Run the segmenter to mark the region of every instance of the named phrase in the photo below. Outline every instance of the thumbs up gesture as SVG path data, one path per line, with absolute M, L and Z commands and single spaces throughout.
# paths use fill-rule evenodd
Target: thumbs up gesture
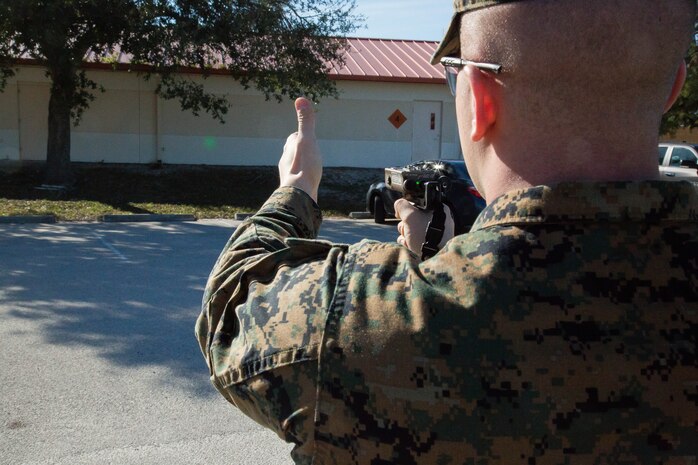
M 298 120 L 298 132 L 290 135 L 287 140 L 278 166 L 280 177 L 280 187 L 288 186 L 298 188 L 304 191 L 317 202 L 319 184 L 322 176 L 322 158 L 318 148 L 315 133 L 315 114 L 312 103 L 308 99 L 299 98 L 294 102 Z

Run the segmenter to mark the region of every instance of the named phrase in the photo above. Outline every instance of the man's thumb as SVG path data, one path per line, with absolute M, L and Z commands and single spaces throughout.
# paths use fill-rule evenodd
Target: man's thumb
M 300 136 L 315 137 L 315 114 L 312 102 L 305 98 L 303 97 L 296 99 L 295 104 L 298 120 L 298 132 Z

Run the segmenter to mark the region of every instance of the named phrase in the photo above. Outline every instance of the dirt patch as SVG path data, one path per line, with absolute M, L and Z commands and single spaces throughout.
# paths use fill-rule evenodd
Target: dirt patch
M 7 429 L 12 430 L 22 429 L 27 427 L 28 425 L 24 422 L 20 420 L 13 420 L 9 422 L 8 421 L 7 425 Z

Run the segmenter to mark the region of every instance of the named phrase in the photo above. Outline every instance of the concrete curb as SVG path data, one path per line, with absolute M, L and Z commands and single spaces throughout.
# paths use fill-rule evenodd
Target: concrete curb
M 56 217 L 52 215 L 24 215 L 22 216 L 0 216 L 0 224 L 32 224 L 43 223 L 52 224 L 56 223 Z
M 349 218 L 354 219 L 372 219 L 373 217 L 370 212 L 350 212 Z M 235 220 L 242 221 L 252 216 L 252 213 L 236 213 L 234 217 Z
M 98 218 L 101 222 L 110 223 L 133 222 L 173 222 L 196 221 L 197 219 L 194 215 L 184 214 L 125 214 L 123 215 L 104 215 Z
M 353 219 L 372 219 L 373 217 L 371 213 L 369 212 L 350 212 L 349 217 Z

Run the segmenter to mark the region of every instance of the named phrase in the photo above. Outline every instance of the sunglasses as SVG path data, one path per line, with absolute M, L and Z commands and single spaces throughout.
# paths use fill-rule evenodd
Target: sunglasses
M 498 75 L 502 70 L 502 65 L 496 64 L 475 62 L 454 57 L 445 57 L 440 60 L 440 62 L 444 67 L 447 82 L 452 95 L 455 96 L 456 92 L 456 87 L 458 72 L 467 65 L 472 65 L 479 69 L 492 72 Z

